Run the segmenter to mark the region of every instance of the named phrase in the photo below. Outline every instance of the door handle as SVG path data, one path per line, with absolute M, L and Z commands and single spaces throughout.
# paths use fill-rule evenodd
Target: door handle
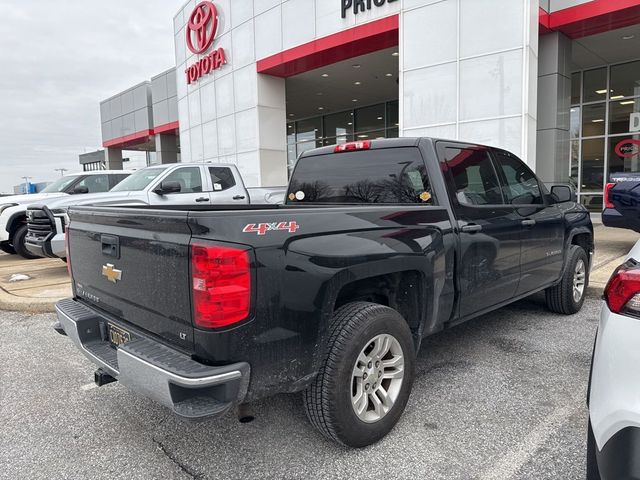
M 474 233 L 478 232 L 482 230 L 482 226 L 477 224 L 468 224 L 461 227 L 461 231 L 467 233 Z
M 200 197 L 195 200 L 197 202 L 205 202 L 211 200 L 207 197 Z
M 237 195 L 231 198 L 234 200 L 244 200 L 245 198 L 245 196 L 243 195 Z
M 526 227 L 531 227 L 535 225 L 536 223 L 536 221 L 532 219 L 524 219 L 526 220 L 522 220 L 521 224 Z

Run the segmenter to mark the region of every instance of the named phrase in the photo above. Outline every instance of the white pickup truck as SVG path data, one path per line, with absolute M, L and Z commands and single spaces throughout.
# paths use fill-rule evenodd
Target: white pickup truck
M 231 164 L 176 163 L 153 166 L 138 170 L 107 193 L 85 196 L 81 198 L 63 198 L 31 204 L 27 210 L 28 226 L 25 244 L 30 254 L 41 257 L 66 258 L 64 241 L 66 225 L 68 225 L 67 209 L 71 206 L 86 205 L 126 205 L 181 206 L 228 204 L 272 204 L 283 203 L 286 187 L 258 188 L 246 188 L 236 165 Z
M 79 194 L 92 194 L 102 192 L 107 192 L 132 173 L 131 171 L 117 170 L 102 170 L 100 171 L 91 171 L 65 175 L 46 187 L 42 192 L 36 194 L 14 195 L 0 198 L 0 250 L 12 254 L 17 253 L 26 258 L 36 258 L 25 248 L 25 237 L 27 232 L 26 217 L 27 206 L 32 203 L 40 201 L 44 202 L 60 198 L 73 198 L 77 200 Z

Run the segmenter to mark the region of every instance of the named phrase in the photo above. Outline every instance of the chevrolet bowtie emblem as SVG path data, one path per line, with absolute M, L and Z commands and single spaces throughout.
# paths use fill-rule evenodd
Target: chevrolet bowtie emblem
M 114 265 L 108 263 L 102 266 L 102 275 L 106 277 L 109 281 L 115 283 L 120 280 L 121 280 L 122 276 L 122 271 L 114 268 Z

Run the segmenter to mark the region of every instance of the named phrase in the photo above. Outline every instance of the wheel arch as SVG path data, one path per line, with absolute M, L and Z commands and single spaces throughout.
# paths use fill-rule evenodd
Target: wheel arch
M 16 231 L 21 225 L 26 223 L 27 219 L 25 212 L 21 211 L 22 212 L 17 212 L 12 215 L 9 219 L 7 223 L 6 230 L 9 234 L 9 242 L 12 242 L 14 235 Z

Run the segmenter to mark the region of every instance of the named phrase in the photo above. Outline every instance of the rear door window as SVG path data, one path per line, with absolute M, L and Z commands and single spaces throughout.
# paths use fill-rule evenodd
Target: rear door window
M 487 148 L 481 147 L 445 147 L 445 153 L 447 166 L 453 178 L 455 191 L 454 196 L 461 205 L 474 206 L 504 204 L 499 181 Z
M 300 158 L 294 171 L 287 196 L 288 203 L 334 203 L 357 204 L 414 204 L 435 205 L 433 193 L 422 156 L 417 148 L 389 148 L 338 153 Z
M 79 182 L 74 188 L 82 187 L 86 187 L 88 189 L 88 193 L 96 193 L 107 192 L 111 187 L 109 183 L 109 174 L 98 174 L 96 175 L 89 175 Z
M 202 186 L 202 179 L 200 167 L 183 167 L 175 170 L 162 180 L 164 182 L 178 182 L 181 187 L 180 193 L 199 193 L 203 191 Z
M 129 176 L 129 174 L 111 174 L 110 177 L 110 187 L 112 188 L 114 187 L 123 180 Z
M 211 178 L 213 191 L 223 191 L 233 187 L 236 185 L 236 182 L 231 169 L 227 167 L 209 167 L 209 171 Z
M 529 168 L 518 158 L 507 152 L 496 150 L 494 153 L 498 167 L 503 177 L 503 188 L 504 195 L 508 203 L 513 204 L 540 204 L 544 203 L 542 194 L 538 180 Z

